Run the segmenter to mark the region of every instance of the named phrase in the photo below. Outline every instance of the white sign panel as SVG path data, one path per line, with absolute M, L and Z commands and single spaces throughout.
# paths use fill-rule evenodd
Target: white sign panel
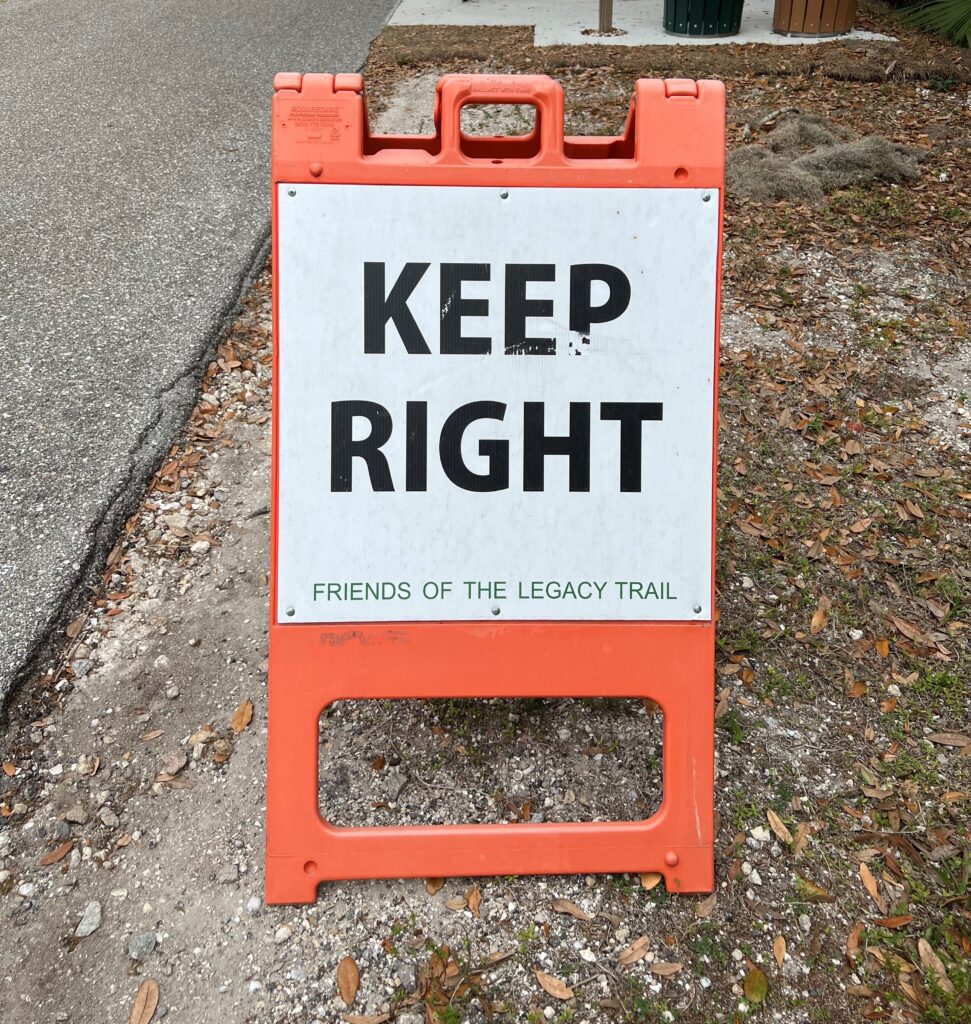
M 710 618 L 713 411 L 719 194 L 711 190 L 280 185 L 278 225 L 278 619 L 281 623 L 454 620 L 699 620 Z

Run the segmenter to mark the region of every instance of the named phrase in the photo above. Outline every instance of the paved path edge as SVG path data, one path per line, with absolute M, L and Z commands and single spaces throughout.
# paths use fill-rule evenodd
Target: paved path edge
M 24 691 L 31 678 L 43 671 L 65 641 L 64 629 L 83 609 L 89 598 L 88 588 L 99 582 L 99 573 L 124 524 L 137 508 L 149 483 L 187 419 L 195 404 L 202 375 L 220 340 L 239 314 L 243 298 L 269 258 L 271 245 L 268 217 L 241 270 L 237 273 L 227 299 L 215 315 L 189 360 L 170 381 L 161 387 L 155 395 L 156 409 L 151 420 L 141 432 L 130 452 L 126 479 L 102 506 L 87 527 L 89 540 L 78 569 L 64 584 L 54 603 L 53 611 L 31 640 L 27 655 L 0 675 L 0 723 L 5 727 L 16 708 L 16 700 Z

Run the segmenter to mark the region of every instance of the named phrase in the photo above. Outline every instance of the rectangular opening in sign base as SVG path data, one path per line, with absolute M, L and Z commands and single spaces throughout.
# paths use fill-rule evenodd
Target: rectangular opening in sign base
M 275 366 L 267 834 L 267 900 L 307 903 L 321 881 L 343 878 L 660 870 L 674 891 L 708 891 L 712 885 L 714 472 L 719 277 L 724 146 L 724 93 L 720 82 L 639 80 L 624 133 L 615 139 L 563 138 L 563 90 L 543 76 L 445 76 L 437 87 L 433 136 L 371 136 L 361 76 L 285 75 L 277 78 L 272 120 Z M 318 775 L 318 720 L 336 701 L 604 697 L 649 698 L 663 711 L 663 799 L 646 820 L 453 824 L 400 827 L 366 814 L 367 827 L 338 826 L 320 816 L 317 785 L 341 785 L 341 770 Z M 521 137 L 490 138 L 462 132 L 463 108 L 494 103 L 532 105 L 536 118 Z
M 466 700 L 450 698 L 431 701 L 337 701 L 320 718 L 319 805 L 321 818 L 342 827 L 420 824 L 539 823 L 646 820 L 660 808 L 663 715 L 653 702 L 618 698 Z

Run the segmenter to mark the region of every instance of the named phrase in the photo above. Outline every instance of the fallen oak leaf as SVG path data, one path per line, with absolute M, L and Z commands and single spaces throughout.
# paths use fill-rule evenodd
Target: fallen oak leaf
M 848 934 L 846 946 L 846 955 L 851 967 L 855 968 L 859 945 L 860 938 L 864 927 L 863 922 L 857 921 Z
M 773 809 L 768 809 L 766 813 L 768 822 L 772 830 L 779 840 L 789 846 L 793 844 L 793 837 L 789 830 L 785 825 L 777 813 Z
M 948 976 L 943 963 L 925 938 L 921 937 L 918 941 L 918 951 L 921 961 L 925 968 L 933 974 L 937 983 L 942 990 L 949 994 L 954 994 L 955 988 Z
M 812 617 L 810 628 L 810 633 L 815 636 L 824 629 L 829 619 L 829 612 L 833 603 L 829 598 L 822 596 L 819 600 L 817 608 Z
M 569 900 L 562 898 L 556 898 L 552 904 L 552 908 L 555 912 L 569 915 L 581 921 L 587 922 L 591 920 L 590 916 L 574 903 Z
M 797 826 L 791 849 L 793 856 L 797 859 L 808 844 L 811 833 L 810 825 L 806 822 L 800 822 Z
M 932 742 L 941 745 L 956 747 L 964 747 L 971 743 L 971 738 L 963 734 L 955 732 L 939 732 L 928 735 L 926 738 Z
M 853 996 L 861 998 L 870 998 L 875 994 L 873 990 L 863 985 L 848 985 L 845 990 L 847 994 Z
M 137 991 L 130 1015 L 129 1024 L 149 1024 L 158 1006 L 160 994 L 158 983 L 153 979 L 145 979 L 140 985 Z
M 678 973 L 682 970 L 684 965 L 682 963 L 662 962 L 656 961 L 647 965 L 647 969 L 652 973 L 662 977 L 669 977 Z
M 645 958 L 649 950 L 649 937 L 646 935 L 641 935 L 618 955 L 618 963 L 622 966 L 628 966 Z
M 466 896 L 469 909 L 475 917 L 480 917 L 481 892 L 478 886 L 473 886 L 468 892 Z
M 891 930 L 895 930 L 905 926 L 913 921 L 913 915 L 909 914 L 903 914 L 875 919 L 874 924 Z
M 356 997 L 360 981 L 359 969 L 354 959 L 346 955 L 339 963 L 336 974 L 338 992 L 344 1004 L 350 1006 Z
M 539 984 L 547 993 L 557 999 L 564 1001 L 574 998 L 574 990 L 557 978 L 542 971 L 534 967 L 534 973 Z
M 918 643 L 925 642 L 926 639 L 921 629 L 915 624 L 901 618 L 895 616 L 891 616 L 891 620 L 898 631 L 913 641 Z
M 250 699 L 246 699 L 238 705 L 231 718 L 230 723 L 233 733 L 236 735 L 240 734 L 251 722 L 253 715 L 254 707 L 253 703 Z
M 61 844 L 43 856 L 38 863 L 42 866 L 49 866 L 59 862 L 70 852 L 73 847 L 73 841 L 69 840 Z
M 910 1002 L 916 1007 L 922 1009 L 926 1009 L 926 1001 L 906 979 L 902 978 L 898 982 L 898 986 L 906 998 Z
M 866 863 L 861 861 L 859 869 L 859 875 L 864 886 L 874 903 L 883 915 L 886 915 L 887 911 L 886 903 L 880 895 L 876 880 Z
M 699 918 L 708 918 L 716 906 L 717 900 L 717 893 L 713 892 L 707 897 L 695 905 L 695 915 Z
M 435 895 L 443 886 L 445 882 L 445 878 L 427 878 L 425 884 L 426 892 L 430 895 Z

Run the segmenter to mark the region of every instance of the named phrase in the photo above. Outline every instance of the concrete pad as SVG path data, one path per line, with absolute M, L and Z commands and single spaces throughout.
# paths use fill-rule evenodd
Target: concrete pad
M 598 20 L 598 0 L 486 0 L 401 0 L 389 23 L 396 25 L 535 26 L 535 46 L 594 44 L 614 46 L 739 44 L 756 43 L 779 45 L 811 45 L 820 43 L 819 38 L 787 37 L 772 33 L 774 0 L 745 0 L 740 33 L 733 36 L 713 38 L 682 37 L 668 34 L 663 30 L 663 0 L 615 0 L 613 8 L 613 25 L 623 33 L 610 35 L 584 34 L 585 30 L 596 29 Z M 854 31 L 838 38 L 845 40 L 886 40 L 894 37 L 863 31 Z

